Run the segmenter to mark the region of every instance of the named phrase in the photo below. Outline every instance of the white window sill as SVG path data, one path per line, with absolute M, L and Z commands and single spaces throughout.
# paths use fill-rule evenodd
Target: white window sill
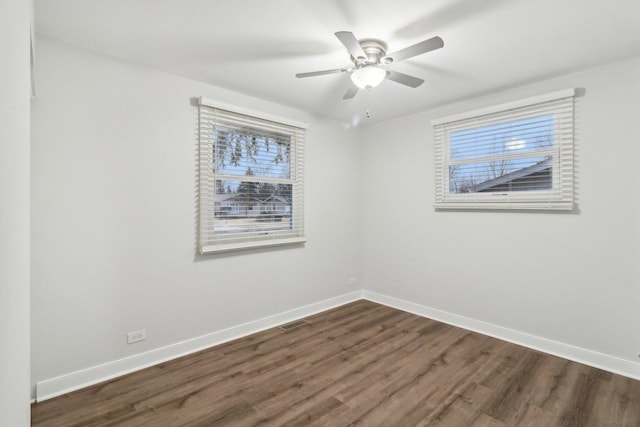
M 500 203 L 478 202 L 448 202 L 436 203 L 433 207 L 437 210 L 510 210 L 551 211 L 555 210 L 560 211 L 572 211 L 574 207 L 572 200 L 568 202 L 504 202 Z
M 247 242 L 204 246 L 200 248 L 200 254 L 207 254 L 227 252 L 251 249 L 256 249 L 268 247 L 290 245 L 302 244 L 307 241 L 307 237 L 296 237 L 292 238 L 286 238 L 270 240 Z

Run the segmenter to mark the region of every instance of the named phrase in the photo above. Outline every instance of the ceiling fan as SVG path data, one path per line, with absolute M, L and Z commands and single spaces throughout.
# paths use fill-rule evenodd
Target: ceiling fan
M 349 73 L 353 84 L 346 92 L 342 99 L 352 99 L 360 89 L 370 90 L 380 84 L 385 78 L 413 88 L 420 86 L 425 80 L 398 72 L 387 70 L 382 67 L 444 47 L 444 41 L 438 36 L 423 41 L 387 55 L 386 51 L 387 47 L 383 41 L 375 39 L 366 39 L 358 40 L 352 32 L 342 31 L 334 33 L 350 54 L 350 60 L 354 63 L 353 67 L 295 74 L 297 78 L 303 78 L 336 73 Z

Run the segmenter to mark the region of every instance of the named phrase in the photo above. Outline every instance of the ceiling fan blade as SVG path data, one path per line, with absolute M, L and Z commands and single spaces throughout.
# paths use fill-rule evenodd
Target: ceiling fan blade
M 397 72 L 393 71 L 387 71 L 387 79 L 391 80 L 398 83 L 414 88 L 416 88 L 421 85 L 425 80 L 418 78 L 412 76 Z
M 356 59 L 362 60 L 366 60 L 367 56 L 360 45 L 358 41 L 352 32 L 345 31 L 335 32 L 336 36 L 345 47 L 351 56 Z
M 300 73 L 296 74 L 296 78 L 301 78 L 317 76 L 322 75 L 339 73 L 343 72 L 347 72 L 351 70 L 350 68 L 345 68 L 347 69 L 335 69 L 327 70 L 312 72 Z
M 343 97 L 343 101 L 344 100 L 350 99 L 354 97 L 358 91 L 358 87 L 352 84 Z
M 444 42 L 440 37 L 436 36 L 405 48 L 387 55 L 382 61 L 383 63 L 388 64 L 397 62 L 435 50 L 444 47 Z

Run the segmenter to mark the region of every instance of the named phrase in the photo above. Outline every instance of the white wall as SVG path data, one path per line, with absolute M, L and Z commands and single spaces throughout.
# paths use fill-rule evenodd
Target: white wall
M 363 256 L 364 288 L 432 308 L 601 353 L 636 363 L 640 349 L 640 309 L 639 224 L 640 212 L 639 171 L 640 145 L 640 58 L 560 77 L 367 128 L 364 133 L 363 166 Z M 569 87 L 584 88 L 585 94 L 576 100 L 577 213 L 450 212 L 434 210 L 434 145 L 431 119 Z
M 0 56 L 2 63 L 0 67 L 0 271 L 0 426 L 28 426 L 30 418 L 30 365 L 29 361 L 30 345 L 29 230 L 29 156 L 30 108 L 30 50 L 31 2 L 20 0 L 0 1 Z
M 38 38 L 39 94 L 33 106 L 33 209 L 33 383 L 195 337 L 353 291 L 347 285 L 347 278 L 360 275 L 359 228 L 359 150 L 353 131 L 346 131 L 342 124 L 321 119 L 276 104 Z M 301 247 L 228 255 L 196 256 L 196 180 L 197 108 L 189 101 L 197 95 L 309 123 L 306 150 L 306 204 L 308 244 Z M 148 340 L 134 345 L 126 345 L 126 332 L 146 328 Z
M 333 121 L 324 120 L 290 108 L 41 39 L 38 44 L 39 94 L 32 113 L 32 204 L 33 383 L 169 345 L 352 291 L 345 281 L 355 275 L 367 290 L 571 346 L 575 346 L 634 364 L 640 349 L 639 275 L 640 209 L 636 172 L 639 155 L 640 59 L 580 72 L 355 131 Z M 307 140 L 306 210 L 309 241 L 305 247 L 218 256 L 195 256 L 197 109 L 189 101 L 198 95 L 311 123 Z M 576 105 L 577 213 L 434 212 L 432 119 L 569 87 L 585 88 Z M 146 327 L 148 340 L 127 347 L 125 333 Z

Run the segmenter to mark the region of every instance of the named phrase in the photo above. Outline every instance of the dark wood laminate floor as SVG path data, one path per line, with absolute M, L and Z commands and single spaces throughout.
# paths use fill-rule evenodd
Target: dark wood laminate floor
M 537 426 L 640 426 L 640 382 L 367 301 L 359 301 L 308 318 L 311 324 L 285 332 L 275 328 L 31 406 L 33 426 L 214 426 L 221 425 L 244 426 L 347 426 Z

